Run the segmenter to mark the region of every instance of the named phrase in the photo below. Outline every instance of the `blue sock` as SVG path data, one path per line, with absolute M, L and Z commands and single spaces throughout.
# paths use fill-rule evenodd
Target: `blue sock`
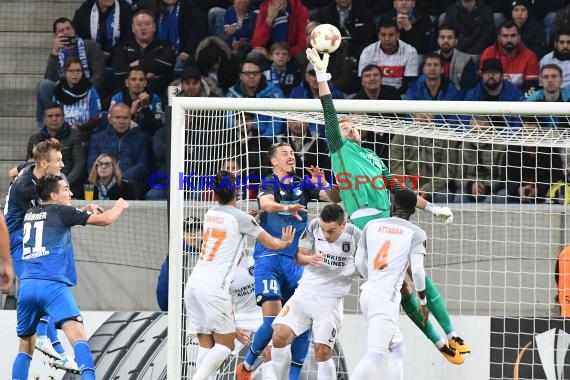
M 276 316 L 264 316 L 262 324 L 254 335 L 253 341 L 247 354 L 244 361 L 251 366 L 253 365 L 256 359 L 259 355 L 265 348 L 271 340 L 273 332 L 272 323 Z
M 79 368 L 83 380 L 95 380 L 94 363 L 91 352 L 89 344 L 85 341 L 80 340 L 73 345 L 75 357 L 75 360 Z
M 19 352 L 14 361 L 12 371 L 12 380 L 27 380 L 29 372 L 30 365 L 32 358 L 32 356 L 24 352 Z
M 41 318 L 38 324 L 36 331 L 37 336 L 47 336 L 48 320 L 49 317 L 46 316 L 46 317 Z
M 64 348 L 60 343 L 57 331 L 54 320 L 50 317 L 48 317 L 47 323 L 46 325 L 47 335 L 52 344 L 52 345 L 56 352 L 60 354 L 64 354 L 65 352 Z
M 307 330 L 302 334 L 298 336 L 292 341 L 291 346 L 291 364 L 289 374 L 289 380 L 296 380 L 299 378 L 302 367 L 308 353 L 311 341 L 310 330 Z

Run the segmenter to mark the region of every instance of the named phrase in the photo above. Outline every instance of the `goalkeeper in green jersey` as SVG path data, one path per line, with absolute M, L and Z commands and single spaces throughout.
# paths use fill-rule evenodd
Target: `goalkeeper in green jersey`
M 313 64 L 316 73 L 320 97 L 323 107 L 325 122 L 325 130 L 333 170 L 338 177 L 339 173 L 344 173 L 343 181 L 351 181 L 350 185 L 345 187 L 340 192 L 345 209 L 353 224 L 362 229 L 369 220 L 390 217 L 390 199 L 388 191 L 398 184 L 380 158 L 372 151 L 361 146 L 360 133 L 350 119 L 343 117 L 339 122 L 327 82 L 331 76 L 326 72 L 329 58 L 325 53 L 322 59 L 316 49 L 308 48 L 306 52 L 309 62 Z M 402 306 L 407 315 L 438 348 L 450 363 L 461 364 L 465 361 L 462 354 L 471 352 L 470 346 L 457 336 L 442 296 L 429 277 L 426 276 L 427 306 L 447 335 L 449 342 L 448 347 L 429 321 L 424 324 L 418 303 L 406 281 L 402 287 Z M 453 221 L 453 214 L 448 207 L 439 207 L 418 196 L 416 206 L 444 220 L 447 225 Z M 383 176 L 385 183 L 384 190 L 363 182 L 365 178 L 371 181 L 376 176 Z M 364 179 L 359 185 L 357 177 Z

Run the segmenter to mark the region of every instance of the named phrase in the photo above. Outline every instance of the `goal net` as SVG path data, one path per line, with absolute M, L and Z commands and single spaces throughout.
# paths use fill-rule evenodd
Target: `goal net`
M 428 233 L 427 270 L 442 294 L 456 327 L 470 322 L 473 317 L 488 320 L 488 347 L 477 345 L 486 369 L 475 367 L 471 378 L 542 378 L 547 371 L 563 371 L 567 364 L 564 354 L 550 367 L 543 351 L 545 338 L 540 338 L 553 329 L 555 335 L 565 331 L 564 314 L 569 306 L 558 301 L 570 296 L 562 260 L 558 274 L 558 255 L 569 243 L 569 219 L 566 212 L 570 199 L 569 177 L 570 123 L 564 107 L 556 103 L 362 101 L 342 100 L 334 102 L 339 116 L 346 115 L 361 130 L 362 144 L 380 156 L 395 175 L 428 200 L 452 208 L 454 223 L 446 225 L 426 212 L 418 211 L 411 219 Z M 306 175 L 305 166 L 318 165 L 342 189 L 348 186 L 374 186 L 379 190 L 387 185 L 379 179 L 355 178 L 349 173 L 331 173 L 322 109 L 319 100 L 188 98 L 173 98 L 172 114 L 169 253 L 170 257 L 169 333 L 168 378 L 190 378 L 195 370 L 197 340 L 188 324 L 183 299 L 185 282 L 197 258 L 196 253 L 184 249 L 184 221 L 190 217 L 202 220 L 204 214 L 214 203 L 210 183 L 214 174 L 222 168 L 238 174 L 238 206 L 247 211 L 257 209 L 256 194 L 271 169 L 266 156 L 269 147 L 276 142 L 289 142 L 296 153 L 297 175 Z M 440 378 L 458 373 L 450 365 L 431 376 L 420 356 L 412 369 L 406 368 L 408 378 Z M 344 303 L 345 316 L 360 314 L 358 299 L 360 281 L 355 278 L 351 290 Z M 348 378 L 346 347 L 342 356 L 343 339 L 341 334 L 336 357 L 340 378 Z M 233 371 L 241 358 L 236 354 L 222 366 L 217 379 L 233 378 Z M 302 378 L 317 378 L 314 359 L 307 358 Z M 308 204 L 310 218 L 316 217 L 324 204 L 316 202 Z M 349 335 L 361 328 L 350 323 L 350 317 L 345 319 L 344 334 Z M 477 341 L 479 331 L 460 331 L 462 335 Z M 250 240 L 245 250 L 253 249 Z M 236 309 L 236 322 L 241 317 Z M 530 340 L 524 351 L 519 351 Z

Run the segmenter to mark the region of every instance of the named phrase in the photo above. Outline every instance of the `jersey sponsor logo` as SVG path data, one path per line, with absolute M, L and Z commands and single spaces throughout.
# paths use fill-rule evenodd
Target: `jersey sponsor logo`
M 263 297 L 262 295 L 258 295 L 256 298 L 256 303 L 258 303 L 258 304 L 262 301 Z
M 342 249 L 344 253 L 349 252 L 351 247 L 350 242 L 343 242 L 342 245 Z
M 347 257 L 343 256 L 335 256 L 337 255 L 326 254 L 323 259 L 323 263 L 324 263 L 330 266 L 337 267 L 343 267 L 346 265 Z

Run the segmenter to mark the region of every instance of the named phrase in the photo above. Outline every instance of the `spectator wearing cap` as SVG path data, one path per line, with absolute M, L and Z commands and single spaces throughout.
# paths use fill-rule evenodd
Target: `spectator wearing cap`
M 463 52 L 474 55 L 478 55 L 482 53 L 485 48 L 493 43 L 494 37 L 494 23 L 492 11 L 485 4 L 482 0 L 460 0 L 448 8 L 446 12 L 443 24 L 451 25 L 457 31 L 458 43 L 457 48 Z
M 182 251 L 184 254 L 191 255 L 190 264 L 191 268 L 197 260 L 197 256 L 200 254 L 202 234 L 202 223 L 199 218 L 189 217 L 184 220 L 183 250 Z M 156 288 L 156 296 L 158 305 L 161 311 L 168 311 L 168 295 L 169 261 L 169 257 L 168 254 L 165 260 L 161 267 Z
M 500 60 L 493 58 L 488 58 L 482 62 L 481 69 L 481 79 L 479 84 L 469 91 L 467 93 L 464 99 L 466 101 L 524 101 L 524 94 L 509 81 L 503 78 L 503 68 Z M 490 119 L 494 127 L 507 127 L 516 128 L 520 127 L 520 122 L 519 118 L 512 116 L 495 116 Z M 469 125 L 471 121 L 471 116 L 461 118 L 465 126 Z
M 549 64 L 555 64 L 561 68 L 563 76 L 562 88 L 570 89 L 570 31 L 560 31 L 557 35 L 554 41 L 554 50 L 545 55 L 540 61 L 540 67 Z
M 219 97 L 223 96 L 223 92 L 214 81 L 207 77 L 203 77 L 198 67 L 194 66 L 186 66 L 182 72 L 180 79 L 173 82 L 171 85 L 179 87 L 179 90 L 176 95 L 178 97 Z
M 519 29 L 522 41 L 526 47 L 533 51 L 538 59 L 542 58 L 546 54 L 547 46 L 545 30 L 533 16 L 533 8 L 534 0 L 516 0 L 512 2 L 512 12 L 511 10 L 512 21 L 516 24 Z
M 535 54 L 521 42 L 521 38 L 519 29 L 517 25 L 511 21 L 507 21 L 500 26 L 497 41 L 494 45 L 488 47 L 481 56 L 482 62 L 490 58 L 494 58 L 500 60 L 503 70 L 504 78 L 510 81 L 519 89 L 524 92 L 538 87 L 538 62 Z

